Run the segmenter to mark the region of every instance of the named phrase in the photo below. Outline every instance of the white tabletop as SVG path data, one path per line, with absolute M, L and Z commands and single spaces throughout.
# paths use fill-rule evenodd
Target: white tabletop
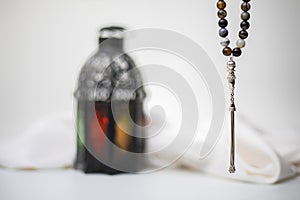
M 176 199 L 197 200 L 201 199 L 218 200 L 223 199 L 239 200 L 246 199 L 253 200 L 257 199 L 274 200 L 279 199 L 300 200 L 300 176 L 274 185 L 267 185 L 244 183 L 215 177 L 198 173 L 180 170 L 166 169 L 154 173 L 146 174 L 126 174 L 118 175 L 86 174 L 73 170 L 55 170 L 33 171 L 19 171 L 0 169 L 0 200 L 54 200 L 63 199 L 61 200 L 102 199 L 125 199 L 136 200 Z

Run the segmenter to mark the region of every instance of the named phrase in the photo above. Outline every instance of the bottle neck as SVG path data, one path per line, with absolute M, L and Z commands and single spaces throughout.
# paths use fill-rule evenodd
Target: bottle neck
M 123 39 L 121 38 L 101 38 L 100 36 L 99 41 L 99 49 L 104 52 L 114 53 L 114 52 L 118 53 L 119 52 L 123 52 Z

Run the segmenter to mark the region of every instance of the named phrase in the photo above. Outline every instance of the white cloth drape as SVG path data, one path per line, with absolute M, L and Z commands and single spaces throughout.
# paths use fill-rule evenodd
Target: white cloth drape
M 223 134 L 212 152 L 204 159 L 199 159 L 199 147 L 203 143 L 200 139 L 196 139 L 192 146 L 176 164 L 185 168 L 196 171 L 200 171 L 211 174 L 237 180 L 259 183 L 274 183 L 294 176 L 298 174 L 300 170 L 300 134 L 293 132 L 276 132 L 269 133 L 261 131 L 258 127 L 252 124 L 244 118 L 238 117 L 236 125 L 236 171 L 233 175 L 228 172 L 229 164 L 229 134 Z M 168 154 L 162 155 L 157 155 L 157 159 L 168 159 L 176 153 L 176 149 L 172 149 Z
M 235 123 L 237 132 L 236 137 L 236 173 L 232 174 L 228 174 L 229 151 L 229 147 L 227 134 L 223 134 L 211 154 L 206 158 L 202 160 L 199 159 L 199 146 L 201 146 L 201 140 L 196 140 L 188 151 L 184 155 L 181 159 L 176 162 L 174 166 L 185 166 L 185 169 L 189 169 L 195 171 L 195 173 L 202 172 L 237 180 L 259 183 L 274 183 L 296 175 L 300 170 L 300 133 L 289 132 L 267 133 L 259 130 L 259 127 L 250 123 L 244 118 L 238 118 L 239 123 Z M 30 128 L 18 137 L 8 140 L 3 138 L 0 142 L 0 165 L 9 168 L 34 168 L 39 169 L 58 168 L 72 165 L 76 152 L 76 142 L 75 125 L 71 114 L 58 114 L 46 117 L 37 122 Z M 173 149 L 163 155 L 158 153 L 153 159 L 153 162 L 167 160 L 175 154 L 177 154 L 176 149 Z M 151 143 L 148 145 L 156 145 Z

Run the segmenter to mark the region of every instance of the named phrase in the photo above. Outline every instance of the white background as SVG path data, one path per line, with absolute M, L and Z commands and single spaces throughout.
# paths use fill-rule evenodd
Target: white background
M 104 25 L 122 24 L 129 28 L 141 28 L 145 27 L 164 28 L 178 32 L 187 36 L 202 46 L 213 61 L 226 85 L 226 60 L 222 54 L 219 42 L 216 12 L 216 1 L 202 0 L 177 1 L 173 0 L 128 0 L 124 1 L 108 0 L 54 0 L 50 1 L 40 0 L 0 0 L 0 7 L 0 139 L 13 135 L 19 134 L 42 116 L 57 112 L 68 112 L 73 110 L 72 95 L 78 71 L 86 59 L 97 46 L 98 29 Z M 242 57 L 237 60 L 237 87 L 236 98 L 238 111 L 270 131 L 290 129 L 300 131 L 299 115 L 300 111 L 300 92 L 298 88 L 300 84 L 299 50 L 299 13 L 300 1 L 296 0 L 283 1 L 277 0 L 266 0 L 262 1 L 252 1 L 250 34 Z M 240 21 L 240 1 L 228 0 L 229 30 L 231 42 L 235 44 Z

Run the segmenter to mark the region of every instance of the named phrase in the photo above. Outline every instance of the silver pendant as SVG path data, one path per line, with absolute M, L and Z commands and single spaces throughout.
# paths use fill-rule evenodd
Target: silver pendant
M 227 76 L 230 92 L 230 104 L 229 108 L 230 116 L 230 140 L 230 164 L 229 171 L 230 173 L 234 173 L 235 171 L 235 139 L 234 120 L 234 113 L 236 110 L 235 104 L 234 101 L 234 97 L 235 79 L 236 79 L 235 72 L 235 66 L 236 68 L 235 61 L 234 63 L 232 56 L 227 63 L 228 78 Z

